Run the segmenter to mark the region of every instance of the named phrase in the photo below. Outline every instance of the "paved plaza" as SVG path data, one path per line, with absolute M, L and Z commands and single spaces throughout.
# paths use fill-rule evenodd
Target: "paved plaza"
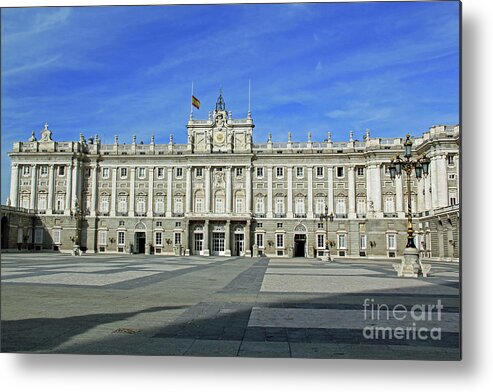
M 1 317 L 1 350 L 5 352 L 101 354 L 275 357 L 413 359 L 455 360 L 460 358 L 459 265 L 452 263 L 433 263 L 431 277 L 413 279 L 397 278 L 390 262 L 346 259 L 325 263 L 315 259 L 194 257 L 172 257 L 133 255 L 85 255 L 81 257 L 44 253 L 38 254 L 2 254 Z

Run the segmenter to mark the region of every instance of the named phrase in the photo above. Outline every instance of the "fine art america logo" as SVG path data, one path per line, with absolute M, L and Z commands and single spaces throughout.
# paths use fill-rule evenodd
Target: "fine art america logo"
M 372 340 L 441 340 L 441 336 L 442 330 L 440 326 L 442 319 L 442 311 L 444 307 L 439 298 L 436 303 L 428 304 L 415 304 L 410 307 L 403 304 L 390 305 L 383 303 L 376 303 L 373 298 L 365 298 L 363 305 L 365 325 L 362 332 L 365 339 Z

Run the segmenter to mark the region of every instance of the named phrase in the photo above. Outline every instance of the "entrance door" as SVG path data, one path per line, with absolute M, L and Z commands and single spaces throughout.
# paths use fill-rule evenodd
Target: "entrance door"
M 203 255 L 203 233 L 195 233 L 194 236 L 194 253 L 198 255 Z
M 1 220 L 1 234 L 2 232 L 1 241 L 1 249 L 8 249 L 9 245 L 9 229 L 10 231 L 9 225 L 8 218 L 4 216 Z
M 215 255 L 224 255 L 225 253 L 225 233 L 219 232 L 216 232 L 212 233 L 212 254 Z
M 294 243 L 294 257 L 305 257 L 306 234 L 295 234 Z
M 138 232 L 136 233 L 135 234 L 135 242 L 136 250 L 135 248 L 136 253 L 145 253 L 146 236 L 145 232 Z
M 234 237 L 234 255 L 236 256 L 240 256 L 244 255 L 244 234 L 235 234 Z

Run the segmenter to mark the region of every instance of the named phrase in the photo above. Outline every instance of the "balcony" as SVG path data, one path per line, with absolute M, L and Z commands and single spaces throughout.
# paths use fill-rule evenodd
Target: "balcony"
M 184 213 L 173 212 L 172 215 L 172 217 L 184 217 Z
M 345 213 L 336 213 L 335 216 L 337 218 L 347 218 L 347 214 Z
M 128 216 L 128 212 L 122 212 L 118 211 L 117 213 L 116 211 L 116 216 Z
M 163 212 L 157 212 L 153 214 L 155 215 L 153 216 L 158 217 L 165 217 L 165 213 Z
M 147 215 L 147 213 L 145 212 L 137 212 L 136 211 L 135 216 L 140 217 L 146 217 Z
M 266 214 L 264 213 L 255 213 L 254 216 L 256 218 L 265 218 L 266 216 Z
M 53 210 L 53 214 L 62 215 L 64 214 L 64 210 Z
M 362 219 L 366 218 L 366 213 L 358 213 L 356 214 L 357 218 L 364 218 Z
M 296 218 L 306 218 L 306 214 L 304 213 L 295 213 L 294 216 Z
M 398 216 L 398 214 L 396 213 L 384 213 L 383 216 L 385 218 L 397 218 Z
M 286 214 L 284 213 L 274 213 L 274 218 L 285 218 L 286 216 Z

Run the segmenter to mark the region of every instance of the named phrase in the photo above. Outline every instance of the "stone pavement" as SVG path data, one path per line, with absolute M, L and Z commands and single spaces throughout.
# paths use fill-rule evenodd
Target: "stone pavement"
M 133 255 L 86 255 L 77 258 L 58 254 L 3 254 L 2 258 L 1 313 L 1 352 L 154 355 L 230 356 L 265 357 L 411 359 L 454 360 L 460 359 L 459 265 L 449 263 L 434 263 L 430 278 L 405 279 L 396 277 L 390 262 L 345 259 L 329 263 L 305 259 L 290 259 L 202 257 L 172 257 Z

